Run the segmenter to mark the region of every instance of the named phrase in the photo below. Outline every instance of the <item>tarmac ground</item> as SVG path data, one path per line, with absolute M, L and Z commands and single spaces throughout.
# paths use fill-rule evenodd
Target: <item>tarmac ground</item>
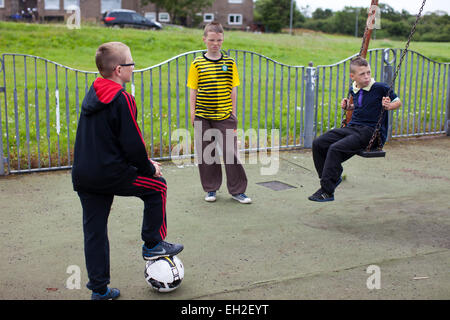
M 271 165 L 276 169 L 273 175 L 262 174 L 269 166 L 259 161 L 258 155 L 249 155 L 244 164 L 249 181 L 247 193 L 254 203 L 243 205 L 230 198 L 224 181 L 215 203 L 205 203 L 197 168 L 190 160 L 183 164 L 163 163 L 165 177 L 168 183 L 168 198 L 167 202 L 168 232 L 167 241 L 183 243 L 186 249 L 178 255 L 185 267 L 185 276 L 180 287 L 171 293 L 159 293 L 151 289 L 144 280 L 144 262 L 141 255 L 140 229 L 143 205 L 139 198 L 115 197 L 109 221 L 109 234 L 111 253 L 111 286 L 121 289 L 121 299 L 130 300 L 335 300 L 371 300 L 450 299 L 450 137 L 441 136 L 407 139 L 394 139 L 385 146 L 386 158 L 369 159 L 356 156 L 344 163 L 344 180 L 335 193 L 335 201 L 326 203 L 311 202 L 306 198 L 320 187 L 309 149 L 281 151 L 277 162 L 275 154 Z M 72 188 L 70 171 L 0 176 L 0 255 L 0 299 L 15 300 L 86 300 L 90 298 L 84 261 L 81 204 Z M 285 190 L 273 190 L 263 184 L 274 181 Z M 72 277 L 79 270 L 80 282 Z

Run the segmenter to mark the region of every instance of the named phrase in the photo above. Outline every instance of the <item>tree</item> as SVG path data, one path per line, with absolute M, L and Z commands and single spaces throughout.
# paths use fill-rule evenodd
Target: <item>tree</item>
M 390 6 L 389 5 L 384 3 L 380 3 L 379 6 L 380 11 L 382 19 L 392 20 L 393 21 L 399 19 L 400 19 L 401 15 L 397 12 Z
M 282 28 L 289 27 L 290 19 L 291 0 L 257 0 L 255 3 L 255 17 L 258 17 L 259 22 L 263 23 L 268 31 L 273 32 L 280 32 Z M 293 12 L 293 26 L 299 26 L 299 24 L 305 20 L 305 18 L 298 9 L 294 1 Z
M 346 6 L 344 9 L 335 13 L 332 18 L 333 22 L 333 30 L 330 32 L 334 32 L 343 34 L 354 35 L 355 33 L 355 21 L 357 11 L 358 13 L 358 35 L 363 33 L 364 31 L 368 15 L 366 9 L 357 7 L 353 7 Z
M 163 9 L 169 13 L 172 21 L 176 23 L 183 23 L 187 17 L 194 17 L 196 13 L 201 12 L 205 8 L 210 7 L 215 0 L 141 0 L 141 5 L 143 6 L 151 2 L 159 8 Z
M 386 24 L 385 27 L 386 30 L 391 37 L 400 38 L 402 39 L 408 37 L 409 34 L 412 26 L 405 21 L 394 21 L 389 24 Z
M 329 9 L 317 9 L 310 15 L 311 9 L 307 6 L 300 9 L 302 10 L 295 9 L 294 16 L 294 26 L 333 34 L 337 34 L 355 35 L 356 18 L 358 25 L 357 36 L 362 37 L 366 26 L 368 15 L 368 8 L 364 7 L 356 7 L 346 6 L 341 10 L 333 12 Z M 380 3 L 381 23 L 381 29 L 376 30 L 376 34 L 377 38 L 390 38 L 405 41 L 410 33 L 412 26 L 416 19 L 417 12 L 409 13 L 404 10 L 400 12 L 395 11 L 392 7 L 384 3 Z M 423 14 L 417 26 L 416 32 L 413 37 L 413 41 L 429 41 L 450 42 L 450 17 L 445 11 L 436 11 Z M 255 13 L 254 20 L 263 23 L 269 31 L 277 32 L 289 25 L 290 0 L 256 0 L 255 5 Z
M 326 19 L 332 16 L 333 14 L 332 10 L 331 9 L 327 9 L 323 10 L 322 8 L 318 8 L 313 12 L 312 17 L 314 19 Z

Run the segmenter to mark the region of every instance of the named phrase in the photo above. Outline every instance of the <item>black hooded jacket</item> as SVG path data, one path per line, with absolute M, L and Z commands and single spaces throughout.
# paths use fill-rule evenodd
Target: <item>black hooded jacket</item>
M 134 98 L 124 90 L 120 84 L 107 79 L 97 78 L 84 98 L 77 130 L 74 152 L 74 159 L 72 169 L 72 183 L 75 191 L 82 191 L 104 193 L 110 193 L 124 183 L 132 182 L 138 175 L 153 176 L 155 172 L 155 168 L 149 159 L 141 132 L 137 123 L 137 110 Z

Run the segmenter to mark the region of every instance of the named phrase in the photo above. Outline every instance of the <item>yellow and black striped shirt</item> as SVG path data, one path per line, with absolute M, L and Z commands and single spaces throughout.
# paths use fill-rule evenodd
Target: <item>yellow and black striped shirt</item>
M 221 58 L 217 60 L 210 60 L 203 55 L 194 59 L 190 67 L 187 84 L 187 87 L 197 90 L 196 108 L 195 115 L 204 118 L 214 120 L 223 120 L 228 118 L 232 112 L 232 103 L 231 96 L 232 88 L 240 85 L 237 67 L 233 59 L 223 54 Z

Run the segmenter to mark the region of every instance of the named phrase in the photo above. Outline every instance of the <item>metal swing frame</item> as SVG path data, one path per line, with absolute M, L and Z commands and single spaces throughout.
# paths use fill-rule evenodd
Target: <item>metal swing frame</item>
M 385 110 L 382 106 L 379 118 L 372 136 L 366 149 L 360 151 L 357 155 L 367 158 L 385 157 L 386 152 L 382 150 L 383 144 L 381 140 L 380 131 Z M 402 52 L 402 54 L 394 75 L 391 81 L 387 96 L 389 96 L 393 89 L 394 84 L 402 63 L 406 54 L 413 35 L 416 31 L 416 27 L 422 14 L 423 9 L 427 0 L 423 0 L 422 4 L 412 27 L 406 43 L 405 48 Z M 371 36 L 372 30 L 369 26 L 370 18 L 374 23 L 375 16 L 375 12 L 373 9 L 369 14 L 365 29 L 359 54 L 360 57 L 366 58 L 367 51 Z M 354 108 L 353 106 L 353 96 L 349 94 L 348 103 L 345 109 L 345 117 L 342 122 L 341 127 L 345 127 L 350 122 Z M 371 8 L 378 5 L 378 0 L 371 0 Z M 377 140 L 377 146 L 373 145 Z

